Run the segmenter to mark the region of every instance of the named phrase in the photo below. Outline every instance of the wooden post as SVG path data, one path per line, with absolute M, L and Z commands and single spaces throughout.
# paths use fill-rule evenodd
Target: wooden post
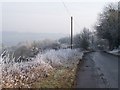
M 71 15 L 71 50 L 73 47 L 72 48 L 73 45 L 73 17 Z

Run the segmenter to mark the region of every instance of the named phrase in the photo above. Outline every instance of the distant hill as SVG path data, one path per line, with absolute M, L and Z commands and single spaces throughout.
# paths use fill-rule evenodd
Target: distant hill
M 26 41 L 41 40 L 47 39 L 56 40 L 62 37 L 68 36 L 66 35 L 68 34 L 54 33 L 28 33 L 24 32 L 26 33 L 22 32 L 18 32 L 12 31 L 13 32 L 9 31 L 2 31 L 2 43 L 5 45 L 10 46 L 18 44 L 20 42 Z

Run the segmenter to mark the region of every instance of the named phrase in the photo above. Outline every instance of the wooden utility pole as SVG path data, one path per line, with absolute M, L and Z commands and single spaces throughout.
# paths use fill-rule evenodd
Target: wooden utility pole
M 73 47 L 73 17 L 71 15 L 71 50 Z

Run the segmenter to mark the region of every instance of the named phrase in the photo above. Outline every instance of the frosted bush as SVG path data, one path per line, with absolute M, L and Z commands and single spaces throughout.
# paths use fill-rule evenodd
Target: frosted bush
M 75 63 L 78 63 L 78 59 L 81 59 L 82 57 L 82 53 L 75 49 L 74 50 L 68 49 L 62 49 L 58 50 L 57 51 L 55 50 L 50 50 L 45 53 L 41 55 L 41 59 L 47 63 L 51 64 L 53 67 L 54 65 L 57 66 L 58 64 L 58 66 L 62 65 L 63 66 L 67 66 L 68 67 Z
M 11 60 L 9 57 L 9 55 L 5 55 L 3 58 L 1 54 L 1 56 L 0 59 L 1 57 L 0 65 L 2 77 L 0 77 L 0 79 L 2 82 L 1 81 L 2 87 L 12 88 L 25 87 L 27 88 L 30 87 L 30 84 L 33 83 L 39 79 L 37 78 L 43 78 L 47 75 L 49 71 L 53 69 L 51 66 L 38 58 L 32 59 L 32 61 L 26 62 L 14 62 L 14 60 Z
M 39 53 L 35 58 L 31 58 L 31 61 L 23 62 L 16 62 L 14 61 L 14 57 L 11 59 L 7 53 L 3 58 L 1 54 L 0 67 L 1 71 L 0 74 L 2 74 L 2 77 L 0 77 L 0 80 L 2 80 L 2 82 L 0 82 L 2 85 L 2 87 L 13 88 L 23 87 L 28 88 L 32 86 L 30 85 L 38 80 L 43 80 L 40 78 L 45 78 L 49 73 L 49 72 L 55 68 L 56 70 L 58 66 L 71 67 L 75 64 L 77 64 L 79 59 L 82 57 L 82 53 L 75 49 L 71 50 L 72 49 L 61 49 L 59 50 L 48 50 L 43 53 Z

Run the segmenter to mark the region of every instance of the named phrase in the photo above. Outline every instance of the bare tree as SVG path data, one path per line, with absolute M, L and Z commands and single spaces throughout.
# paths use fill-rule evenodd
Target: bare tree
M 90 33 L 89 29 L 85 28 L 84 27 L 82 34 L 81 32 L 81 36 L 79 37 L 81 37 L 80 44 L 81 48 L 84 48 L 82 49 L 87 50 L 89 46 L 90 42 L 89 41 L 90 37 Z
M 120 37 L 119 39 L 120 35 L 120 29 L 118 29 L 118 27 L 120 24 L 118 24 L 118 5 L 116 4 L 109 4 L 109 5 L 105 7 L 103 12 L 104 13 L 100 14 L 99 18 L 98 23 L 96 26 L 97 34 L 99 38 L 100 36 L 100 38 L 108 40 L 109 44 L 109 49 L 111 50 L 115 48 L 118 48 L 120 44 Z

